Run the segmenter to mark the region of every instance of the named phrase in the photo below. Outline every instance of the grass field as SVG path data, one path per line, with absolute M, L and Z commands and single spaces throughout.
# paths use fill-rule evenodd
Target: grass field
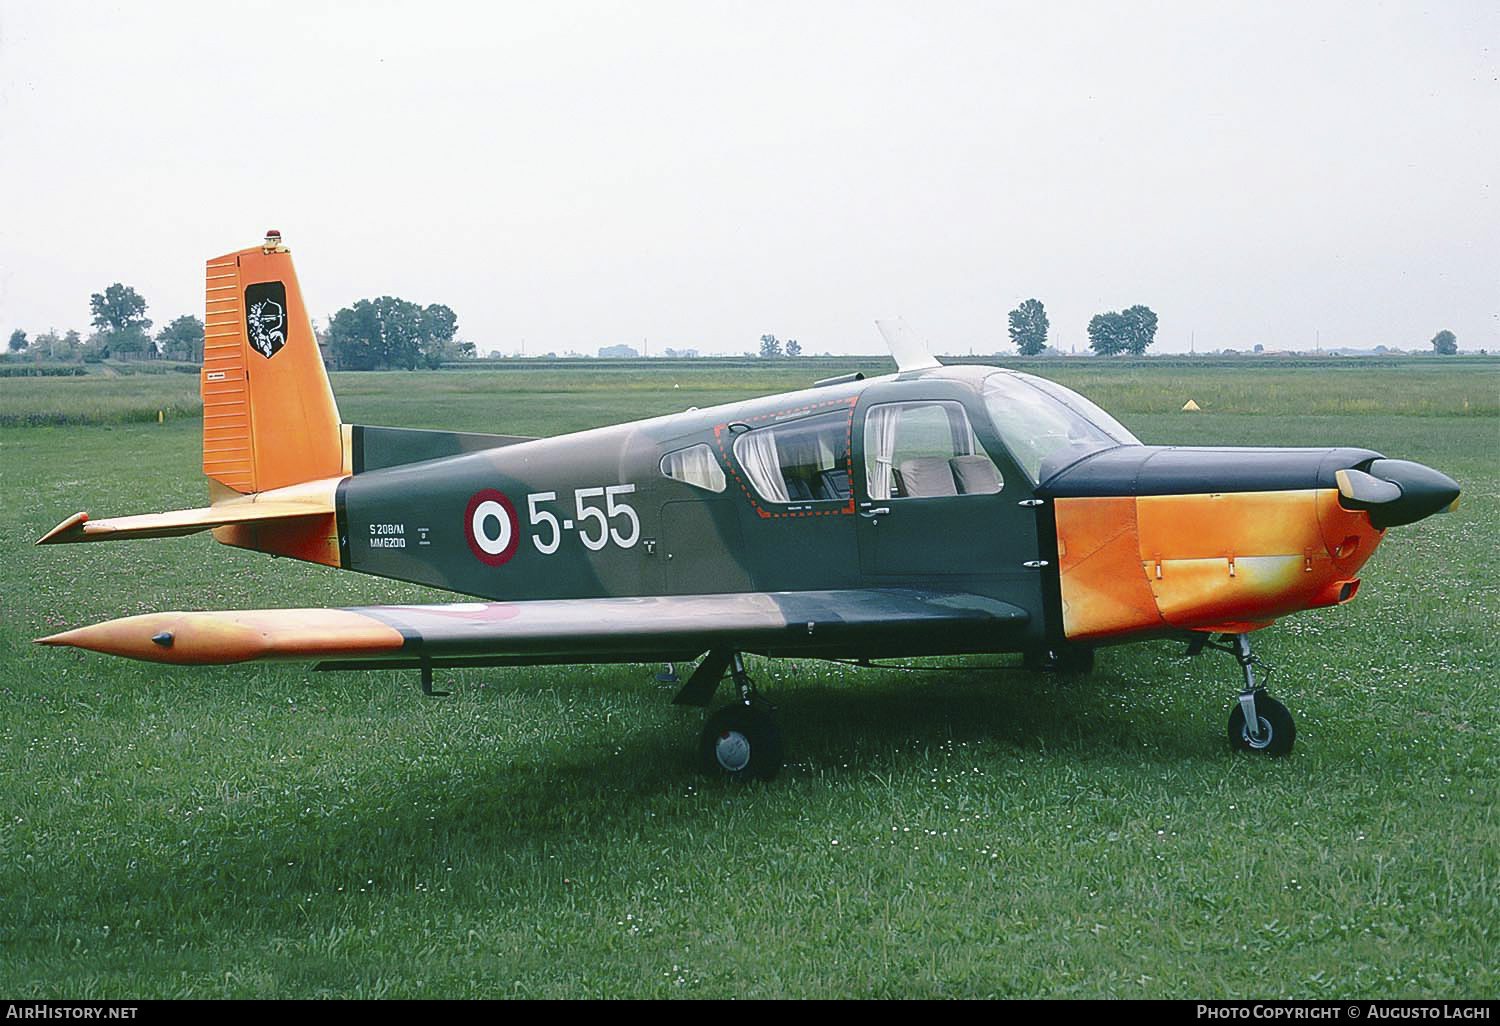
M 1226 656 L 1180 659 L 1180 646 L 1157 643 L 1105 650 L 1090 678 L 1031 677 L 997 659 L 949 660 L 955 671 L 756 661 L 752 669 L 779 707 L 791 761 L 774 783 L 734 788 L 700 779 L 691 753 L 702 715 L 674 707 L 649 666 L 440 671 L 452 698 L 424 700 L 411 673 L 314 673 L 299 665 L 162 668 L 29 644 L 54 629 L 154 609 L 447 600 L 440 593 L 219 547 L 209 537 L 38 550 L 30 542 L 76 508 L 115 514 L 202 504 L 194 382 L 189 376 L 0 380 L 0 424 L 0 444 L 0 559 L 0 993 L 12 997 L 965 997 L 1492 997 L 1500 988 L 1500 751 L 1495 678 L 1500 662 L 1500 377 L 1494 363 L 1342 368 L 1109 366 L 1082 360 L 1043 370 L 1109 407 L 1147 442 L 1366 446 L 1444 469 L 1466 489 L 1456 513 L 1390 532 L 1351 605 L 1301 615 L 1255 637 L 1274 691 L 1298 717 L 1299 749 L 1279 762 L 1232 755 L 1223 734 L 1239 672 Z M 528 434 L 552 433 L 786 388 L 839 369 L 720 372 L 702 365 L 631 374 L 557 371 L 334 375 L 346 420 Z M 1205 413 L 1175 412 L 1191 396 Z

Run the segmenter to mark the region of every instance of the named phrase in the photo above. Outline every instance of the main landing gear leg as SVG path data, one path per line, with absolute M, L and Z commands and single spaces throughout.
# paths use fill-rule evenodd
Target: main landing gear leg
M 429 660 L 423 658 L 420 663 L 420 680 L 423 693 L 430 697 L 448 697 L 452 692 L 435 690 L 433 686 L 433 669 Z
M 1269 756 L 1280 756 L 1290 752 L 1295 741 L 1296 732 L 1293 718 L 1284 705 L 1269 696 L 1255 678 L 1254 667 L 1258 661 L 1251 653 L 1248 634 L 1234 634 L 1232 647 L 1216 644 L 1211 646 L 1232 653 L 1244 672 L 1244 683 L 1228 722 L 1228 735 L 1231 745 L 1239 750 L 1264 753 Z
M 723 653 L 711 652 L 699 668 L 716 672 L 715 684 L 727 666 L 738 693 L 738 701 L 719 710 L 708 719 L 699 740 L 700 762 L 706 773 L 732 780 L 755 779 L 771 780 L 783 765 L 781 736 L 764 700 L 760 697 L 746 671 L 741 652 Z

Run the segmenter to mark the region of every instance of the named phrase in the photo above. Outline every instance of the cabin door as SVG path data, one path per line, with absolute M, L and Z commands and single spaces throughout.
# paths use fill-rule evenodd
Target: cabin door
M 867 584 L 913 584 L 924 578 L 953 584 L 980 579 L 1010 581 L 1020 588 L 1036 589 L 1037 570 L 1023 565 L 1037 558 L 1036 521 L 1033 509 L 1020 503 L 1032 497 L 1030 484 L 1002 453 L 998 461 L 979 443 L 962 404 L 951 399 L 884 403 L 870 406 L 856 422 L 856 507 L 861 568 Z

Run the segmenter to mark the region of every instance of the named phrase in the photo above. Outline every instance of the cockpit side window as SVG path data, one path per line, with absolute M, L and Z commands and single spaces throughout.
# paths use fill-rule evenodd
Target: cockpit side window
M 1003 477 L 978 442 L 961 403 L 946 401 L 877 404 L 866 412 L 864 437 L 866 486 L 870 499 L 931 498 L 949 496 L 998 493 L 1003 487 Z
M 828 501 L 847 501 L 850 497 L 848 436 L 850 415 L 846 409 L 838 412 L 806 417 L 744 432 L 736 437 L 733 448 L 735 457 L 754 490 L 763 501 L 784 505 Z
M 665 454 L 660 461 L 660 469 L 663 476 L 715 493 L 723 492 L 726 486 L 725 476 L 711 447 L 706 444 L 701 443 Z

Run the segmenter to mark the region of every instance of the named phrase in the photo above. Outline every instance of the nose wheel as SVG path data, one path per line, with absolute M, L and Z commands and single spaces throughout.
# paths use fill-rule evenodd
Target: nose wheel
M 1232 645 L 1211 641 L 1205 635 L 1191 643 L 1188 654 L 1193 655 L 1208 647 L 1232 653 L 1244 673 L 1244 684 L 1229 718 L 1227 734 L 1231 746 L 1239 751 L 1259 753 L 1274 757 L 1291 752 L 1296 736 L 1295 722 L 1284 705 L 1268 695 L 1264 687 L 1256 682 L 1254 668 L 1259 662 L 1251 653 L 1248 634 L 1222 635 L 1232 639 Z
M 1281 756 L 1291 751 L 1295 740 L 1296 732 L 1292 716 L 1283 704 L 1261 691 L 1253 695 L 1253 708 L 1258 730 L 1252 732 L 1248 727 L 1247 713 L 1241 705 L 1236 705 L 1229 716 L 1228 735 L 1231 746 L 1240 751 L 1258 752 L 1271 756 Z

